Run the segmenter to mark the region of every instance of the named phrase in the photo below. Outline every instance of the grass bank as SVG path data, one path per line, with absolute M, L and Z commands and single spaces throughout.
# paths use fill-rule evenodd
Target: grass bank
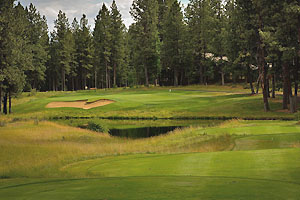
M 215 127 L 193 127 L 175 131 L 166 135 L 152 138 L 135 140 L 115 138 L 108 135 L 70 127 L 46 121 L 37 123 L 33 121 L 8 123 L 4 127 L 0 127 L 0 196 L 6 199 L 122 199 L 297 199 L 300 194 L 300 144 L 300 127 L 296 121 L 252 121 L 234 120 L 225 122 Z
M 272 121 L 258 122 L 233 120 L 235 121 L 226 122 L 216 127 L 195 127 L 187 128 L 182 130 L 178 129 L 166 135 L 150 138 L 137 140 L 112 137 L 107 134 L 103 134 L 57 124 L 52 122 L 40 122 L 37 124 L 33 121 L 9 123 L 4 127 L 0 127 L 0 146 L 1 150 L 0 155 L 0 177 L 56 177 L 69 176 L 65 173 L 62 173 L 59 169 L 66 165 L 74 162 L 113 155 L 165 153 L 169 154 L 195 152 L 210 152 L 236 150 L 245 150 L 279 148 L 289 148 L 298 147 L 300 139 L 300 126 L 295 122 L 286 122 Z M 71 174 L 70 177 L 78 176 L 75 174 Z

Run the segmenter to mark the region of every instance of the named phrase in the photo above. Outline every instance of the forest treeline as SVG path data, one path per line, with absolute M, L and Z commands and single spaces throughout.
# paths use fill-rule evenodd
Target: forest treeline
M 130 13 L 135 22 L 127 28 L 123 23 L 122 17 L 115 1 L 108 7 L 104 4 L 99 10 L 92 29 L 85 15 L 80 19 L 69 20 L 63 11 L 59 11 L 53 31 L 49 32 L 46 18 L 39 13 L 32 3 L 26 8 L 12 0 L 0 0 L 0 98 L 4 113 L 11 112 L 11 98 L 20 92 L 33 90 L 50 91 L 83 90 L 89 88 L 100 88 L 127 87 L 137 85 L 166 85 L 213 84 L 218 83 L 223 85 L 227 82 L 244 82 L 248 84 L 253 94 L 262 89 L 265 112 L 270 110 L 268 99 L 271 95 L 275 99 L 275 91 L 283 88 L 283 109 L 287 109 L 292 97 L 297 96 L 299 67 L 300 45 L 300 0 L 191 0 L 185 9 L 178 0 L 133 0 Z

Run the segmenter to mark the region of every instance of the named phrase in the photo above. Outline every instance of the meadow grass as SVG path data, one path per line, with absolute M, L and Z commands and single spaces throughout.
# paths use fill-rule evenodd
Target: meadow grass
M 32 120 L 27 122 L 20 122 L 12 123 L 0 128 L 0 158 L 0 177 L 58 177 L 66 175 L 58 171 L 60 167 L 71 162 L 110 155 L 118 155 L 132 153 L 165 153 L 188 152 L 202 152 L 223 150 L 231 146 L 231 140 L 230 136 L 196 135 L 190 133 L 195 132 L 198 128 L 188 128 L 184 130 L 176 130 L 169 134 L 151 138 L 137 140 L 112 137 L 107 134 L 98 133 L 86 130 L 56 124 L 52 122 L 39 122 L 37 126 Z
M 150 138 L 136 140 L 112 137 L 107 134 L 102 134 L 45 121 L 36 123 L 32 121 L 8 123 L 5 127 L 0 127 L 0 196 L 7 199 L 149 199 L 297 199 L 300 194 L 300 156 L 300 149 L 296 145 L 300 139 L 299 126 L 296 121 L 254 121 L 232 120 L 213 127 L 192 127 L 174 131 L 166 135 Z
M 209 152 L 246 149 L 248 143 L 248 148 L 253 150 L 253 145 L 260 149 L 279 148 L 292 148 L 300 139 L 299 137 L 300 127 L 295 121 L 281 122 L 264 121 L 264 122 L 234 120 L 215 127 L 193 127 L 182 129 L 178 129 L 168 134 L 155 137 L 135 140 L 131 139 L 112 137 L 110 135 L 61 125 L 51 122 L 44 121 L 36 123 L 33 121 L 9 123 L 4 127 L 0 127 L 0 177 L 62 177 L 68 175 L 58 170 L 63 166 L 77 161 L 114 155 L 153 153 L 165 153 L 169 154 L 195 152 Z M 263 138 L 254 138 L 259 136 Z

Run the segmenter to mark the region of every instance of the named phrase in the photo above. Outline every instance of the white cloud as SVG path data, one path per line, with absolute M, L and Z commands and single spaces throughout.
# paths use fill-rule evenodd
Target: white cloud
M 109 8 L 113 0 L 20 0 L 22 5 L 27 6 L 31 3 L 33 3 L 41 14 L 41 15 L 45 15 L 48 21 L 49 28 L 52 32 L 54 25 L 54 21 L 57 17 L 59 10 L 61 10 L 66 13 L 66 14 L 69 19 L 70 24 L 75 16 L 78 20 L 82 17 L 82 14 L 86 14 L 87 17 L 92 28 L 94 27 L 94 20 L 96 16 L 101 8 L 104 2 Z M 127 28 L 133 21 L 129 13 L 130 8 L 133 0 L 116 0 L 117 5 L 122 15 L 123 20 Z M 187 3 L 189 0 L 182 0 L 183 3 Z

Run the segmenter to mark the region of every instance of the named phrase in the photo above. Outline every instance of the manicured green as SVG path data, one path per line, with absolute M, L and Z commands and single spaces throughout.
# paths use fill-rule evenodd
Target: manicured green
M 291 182 L 300 184 L 300 149 L 280 149 L 278 150 L 266 150 L 248 151 L 226 152 L 204 153 L 185 154 L 163 155 L 134 155 L 115 157 L 110 157 L 79 162 L 63 168 L 64 171 L 75 174 L 80 173 L 86 173 L 87 176 L 102 177 L 125 177 L 148 176 L 188 176 L 241 178 L 244 179 L 256 179 Z
M 274 150 L 231 152 L 186 154 L 162 155 L 141 155 L 117 156 L 81 162 L 65 167 L 63 170 L 73 173 L 80 173 L 85 172 L 88 176 L 97 178 L 69 179 L 53 179 L 6 180 L 0 183 L 0 195 L 8 198 L 6 199 L 17 199 L 22 197 L 28 199 L 148 199 L 297 199 L 300 194 L 300 171 L 299 167 L 300 163 L 300 149 L 286 149 L 282 150 Z
M 103 199 L 118 200 L 123 199 L 141 200 L 139 199 L 151 200 L 155 199 L 159 200 L 163 199 L 178 200 L 220 199 L 224 200 L 239 199 L 283 199 L 298 199 L 300 192 L 300 185 L 292 183 L 268 180 L 262 180 L 219 177 L 124 177 L 120 178 L 102 178 L 94 179 L 58 180 L 47 180 L 41 179 L 35 180 L 18 180 L 13 183 L 8 182 L 0 184 L 0 196 L 4 197 L 8 200 L 22 199 L 31 200 L 40 200 L 38 199 L 49 200 L 57 199 L 66 200 L 87 200 Z

